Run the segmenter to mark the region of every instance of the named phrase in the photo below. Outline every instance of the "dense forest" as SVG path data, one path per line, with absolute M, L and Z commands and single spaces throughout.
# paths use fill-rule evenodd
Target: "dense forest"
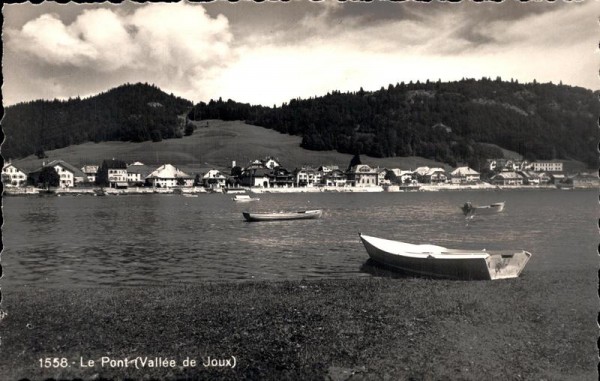
M 6 108 L 2 125 L 6 138 L 2 148 L 4 158 L 18 158 L 33 154 L 43 157 L 45 151 L 90 141 L 96 142 L 113 140 L 138 142 L 151 140 L 156 141 L 183 136 L 184 123 L 180 116 L 186 114 L 192 106 L 191 102 L 165 93 L 155 86 L 146 84 L 127 84 L 95 96 L 84 99 L 76 98 L 63 101 L 36 101 L 18 104 Z
M 193 106 L 191 102 L 165 93 L 155 86 L 146 84 L 127 84 L 89 98 L 30 102 L 7 107 L 2 124 L 6 138 L 2 148 L 4 158 L 20 158 L 34 153 L 43 158 L 44 151 L 90 141 L 157 141 L 193 134 L 193 126 L 185 123 L 184 115 L 195 121 L 206 119 L 243 120 L 251 124 L 302 137 L 301 147 L 311 150 L 336 150 L 343 153 L 362 154 L 376 157 L 421 156 L 450 164 L 467 163 L 474 168 L 479 169 L 486 158 L 503 156 L 499 147 L 518 152 L 529 160 L 552 159 L 566 159 L 579 160 L 593 167 L 597 166 L 597 118 L 600 113 L 598 92 L 564 85 L 510 82 L 485 78 L 479 80 L 469 79 L 453 82 L 398 83 L 372 92 L 362 91 L 344 93 L 333 91 L 324 96 L 305 99 L 294 99 L 280 106 L 266 107 L 219 99 Z
M 221 99 L 195 105 L 188 115 L 191 120 L 209 119 L 244 120 L 251 124 L 266 127 L 284 133 L 302 136 L 302 147 L 313 150 L 336 150 L 343 153 L 364 154 L 376 157 L 405 156 L 422 156 L 455 165 L 461 161 L 479 169 L 484 159 L 491 157 L 502 157 L 502 152 L 495 145 L 518 153 L 530 160 L 555 159 L 570 159 L 582 161 L 591 166 L 597 166 L 596 144 L 598 139 L 597 118 L 599 114 L 598 94 L 586 89 L 562 85 L 532 83 L 524 84 L 484 78 L 480 80 L 469 79 L 453 82 L 400 83 L 372 92 L 360 91 L 345 93 L 334 91 L 324 96 L 307 99 L 295 99 L 278 107 L 254 106 Z

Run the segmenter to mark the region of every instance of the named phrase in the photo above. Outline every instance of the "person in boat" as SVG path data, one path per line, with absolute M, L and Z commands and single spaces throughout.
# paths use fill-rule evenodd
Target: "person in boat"
M 462 208 L 463 212 L 465 215 L 469 215 L 473 210 L 474 209 L 471 202 L 466 202 L 463 206 Z

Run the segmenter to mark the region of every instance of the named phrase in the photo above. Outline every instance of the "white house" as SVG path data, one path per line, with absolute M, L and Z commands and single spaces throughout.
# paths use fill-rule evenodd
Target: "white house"
M 475 182 L 480 180 L 480 174 L 476 171 L 466 166 L 461 166 L 463 167 L 458 167 L 450 173 L 451 177 L 451 183 L 466 183 Z
M 62 160 L 55 160 L 48 163 L 45 163 L 42 168 L 50 167 L 54 168 L 60 179 L 59 187 L 64 188 L 69 187 L 73 187 L 78 184 L 88 182 L 88 178 L 86 174 L 81 170 L 66 162 Z
M 154 187 L 161 188 L 169 188 L 179 186 L 193 186 L 194 179 L 189 175 L 170 164 L 166 164 L 161 166 L 152 172 L 146 177 L 146 181 Z
M 84 165 L 81 169 L 81 170 L 87 177 L 88 182 L 93 183 L 96 181 L 96 176 L 99 169 L 99 165 Z
M 438 183 L 447 181 L 447 177 L 444 169 L 437 167 L 431 168 L 426 166 L 424 167 L 420 167 L 416 169 L 414 173 L 416 176 L 419 182 L 426 183 Z
M 297 186 L 313 186 L 320 183 L 322 178 L 322 173 L 312 168 L 303 167 L 303 168 L 294 170 L 294 184 Z
M 533 170 L 537 172 L 562 172 L 563 170 L 563 162 L 557 161 L 535 161 L 537 162 L 533 162 Z
M 523 177 L 515 172 L 511 171 L 507 171 L 505 172 L 501 172 L 497 174 L 490 179 L 492 184 L 499 185 L 522 185 L 524 181 Z
M 21 186 L 26 184 L 27 177 L 26 173 L 13 165 L 9 162 L 4 164 L 2 171 L 2 179 L 4 187 L 16 187 Z
M 403 184 L 412 183 L 413 183 L 414 171 L 408 170 L 402 170 L 398 168 L 393 168 L 395 169 L 391 169 L 391 170 L 396 176 L 399 182 Z
M 134 186 L 139 186 L 144 185 L 146 177 L 152 172 L 152 169 L 148 166 L 138 161 L 128 165 L 127 168 L 127 181 L 129 185 Z
M 364 164 L 360 164 L 353 167 L 348 171 L 347 176 L 347 180 L 350 185 L 358 187 L 378 186 L 378 172 L 374 169 L 369 166 Z
M 335 169 L 323 175 L 321 183 L 327 186 L 343 187 L 347 184 L 347 179 L 346 175 L 343 171 L 338 169 Z
M 226 178 L 221 172 L 215 169 L 212 169 L 202 176 L 202 186 L 209 188 L 220 188 L 225 186 Z

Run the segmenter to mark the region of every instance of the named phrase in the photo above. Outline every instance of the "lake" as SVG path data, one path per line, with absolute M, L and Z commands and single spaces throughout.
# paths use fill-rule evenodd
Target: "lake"
M 4 272 L 2 285 L 48 287 L 147 286 L 209 282 L 253 280 L 292 280 L 314 278 L 344 278 L 372 276 L 364 267 L 368 257 L 357 232 L 414 243 L 431 243 L 451 248 L 492 249 L 519 248 L 534 254 L 524 273 L 578 270 L 595 273 L 598 266 L 598 194 L 597 190 L 575 191 L 545 190 L 514 190 L 508 191 L 417 192 L 405 193 L 325 193 L 259 194 L 260 202 L 236 203 L 226 194 L 201 194 L 196 199 L 174 195 L 26 197 L 8 197 L 3 199 L 4 216 L 2 265 Z M 268 211 L 317 208 L 324 209 L 323 219 L 314 220 L 247 223 L 242 216 L 242 211 Z M 465 219 L 459 208 L 466 200 L 478 204 L 506 201 L 505 211 L 497 215 Z

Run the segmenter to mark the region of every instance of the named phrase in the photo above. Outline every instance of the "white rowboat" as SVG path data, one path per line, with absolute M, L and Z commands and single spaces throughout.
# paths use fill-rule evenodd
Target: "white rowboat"
M 231 199 L 237 202 L 246 202 L 257 201 L 260 199 L 258 198 L 252 198 L 248 195 L 243 194 L 240 194 L 236 195 Z
M 282 212 L 268 213 L 255 213 L 243 212 L 243 215 L 246 220 L 250 222 L 257 221 L 272 221 L 289 220 L 312 219 L 316 219 L 322 217 L 322 210 L 307 210 L 305 211 Z
M 531 253 L 521 250 L 485 251 L 448 249 L 444 247 L 433 245 L 417 245 L 359 234 L 361 239 L 370 257 L 380 264 L 409 273 L 420 275 L 435 277 L 468 280 L 492 280 L 512 278 L 518 277 L 531 257 Z

